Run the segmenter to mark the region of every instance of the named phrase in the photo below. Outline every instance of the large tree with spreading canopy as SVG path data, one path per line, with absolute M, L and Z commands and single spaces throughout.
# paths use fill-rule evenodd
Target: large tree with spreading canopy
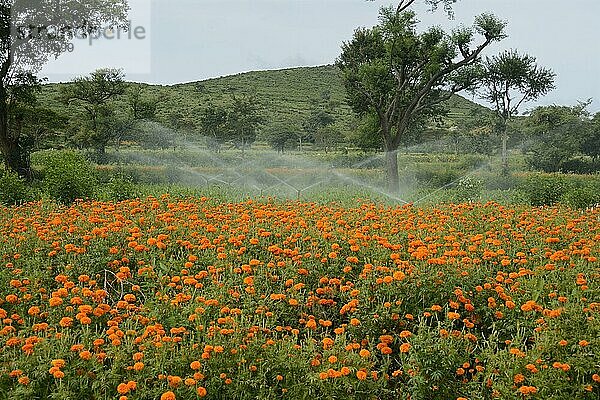
M 125 27 L 128 8 L 127 0 L 62 0 L 58 2 L 54 0 L 0 0 L 0 150 L 6 168 L 16 172 L 25 177 L 30 177 L 30 169 L 28 149 L 23 144 L 19 132 L 10 129 L 10 117 L 23 101 L 28 101 L 39 82 L 37 75 L 45 63 L 52 57 L 57 57 L 69 48 L 69 44 L 75 36 L 83 37 L 94 34 L 108 27 Z
M 379 24 L 371 28 L 360 28 L 355 31 L 353 38 L 342 45 L 342 53 L 337 61 L 337 66 L 341 68 L 350 106 L 360 115 L 370 115 L 376 117 L 386 153 L 388 190 L 396 193 L 399 189 L 397 151 L 403 140 L 423 119 L 439 113 L 439 105 L 458 92 L 475 87 L 478 83 L 482 52 L 493 43 L 505 38 L 505 23 L 491 14 L 483 14 L 475 18 L 473 26 L 458 28 L 449 33 L 438 27 L 433 27 L 423 32 L 418 31 L 416 14 L 408 8 L 415 1 L 402 1 L 397 7 L 381 9 Z M 443 2 L 433 1 L 433 6 Z M 442 3 L 449 5 L 454 2 L 450 1 Z

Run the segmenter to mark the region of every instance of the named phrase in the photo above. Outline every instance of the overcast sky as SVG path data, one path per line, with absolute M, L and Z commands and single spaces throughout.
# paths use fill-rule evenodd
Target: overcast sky
M 101 38 L 92 41 L 76 40 L 74 50 L 49 63 L 42 73 L 53 81 L 64 81 L 102 67 L 123 67 L 131 80 L 167 84 L 195 81 L 247 71 L 331 64 L 339 54 L 342 41 L 350 39 L 355 27 L 376 25 L 379 7 L 394 2 L 382 0 L 368 1 L 357 0 L 131 0 L 131 32 L 138 28 L 137 35 L 122 34 L 120 39 Z M 428 13 L 425 7 L 417 7 L 422 26 L 439 25 L 450 28 L 460 24 L 471 25 L 475 15 L 489 10 L 507 21 L 509 37 L 490 50 L 490 54 L 508 48 L 515 48 L 537 57 L 540 64 L 552 68 L 557 74 L 557 89 L 542 100 L 542 104 L 575 104 L 577 100 L 594 99 L 591 110 L 600 111 L 600 30 L 596 21 L 600 13 L 600 1 L 596 0 L 460 0 L 455 7 L 455 20 L 449 20 L 443 12 Z

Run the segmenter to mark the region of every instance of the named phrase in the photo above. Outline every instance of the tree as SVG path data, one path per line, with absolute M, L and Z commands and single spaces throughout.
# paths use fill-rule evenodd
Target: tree
M 234 145 L 242 150 L 243 155 L 246 148 L 252 144 L 256 139 L 258 127 L 264 123 L 264 119 L 261 114 L 261 107 L 253 97 L 244 95 L 240 97 L 234 95 L 232 99 L 233 103 L 228 115 L 227 125 Z
M 164 148 L 171 147 L 173 137 L 162 137 L 168 130 L 158 128 L 155 122 L 157 109 L 159 101 L 158 98 L 147 94 L 145 85 L 135 83 L 128 86 L 125 93 L 125 98 L 127 106 L 127 112 L 121 117 L 116 119 L 114 129 L 117 148 L 120 146 L 121 141 L 128 139 L 137 140 L 143 147 L 150 148 Z
M 594 115 L 592 119 L 589 133 L 582 142 L 581 149 L 582 153 L 593 158 L 595 160 L 600 159 L 600 111 Z
M 284 153 L 286 148 L 297 140 L 298 132 L 302 131 L 298 124 L 293 123 L 275 123 L 268 126 L 263 133 L 265 140 L 278 152 Z
M 218 153 L 221 149 L 222 145 L 229 139 L 229 133 L 227 129 L 228 111 L 225 107 L 216 106 L 211 104 L 201 112 L 200 123 L 203 135 L 207 136 L 209 147 Z
M 339 143 L 341 142 L 341 135 L 339 131 L 336 127 L 329 123 L 328 125 L 320 127 L 314 135 L 315 143 L 318 147 L 318 148 L 323 149 L 326 153 L 333 148 Z
M 518 115 L 520 106 L 527 102 L 534 101 L 546 94 L 554 88 L 554 82 L 555 74 L 549 69 L 543 68 L 538 66 L 534 57 L 525 54 L 521 55 L 513 50 L 507 50 L 496 56 L 486 57 L 482 67 L 481 76 L 481 89 L 476 91 L 480 97 L 491 104 L 495 111 L 498 122 L 496 126 L 502 141 L 502 169 L 504 174 L 508 174 L 508 163 L 507 144 L 508 140 L 507 125 L 514 116 Z
M 308 141 L 313 142 L 313 143 L 324 137 L 323 133 L 319 136 L 319 132 L 335 123 L 335 118 L 329 111 L 325 105 L 320 105 L 315 107 L 302 123 L 303 132 L 299 132 L 298 138 L 299 140 L 299 150 L 302 151 L 302 143 Z M 320 132 L 325 133 L 326 131 Z
M 20 173 L 26 178 L 31 178 L 29 167 L 29 155 L 39 141 L 50 133 L 53 133 L 67 125 L 65 119 L 53 111 L 40 106 L 37 99 L 37 95 L 41 88 L 39 83 L 34 80 L 12 85 L 9 89 L 9 96 L 8 105 L 9 109 L 7 126 L 12 142 L 18 145 L 19 157 L 19 161 L 24 168 Z
M 438 105 L 447 100 L 455 93 L 473 87 L 477 81 L 477 67 L 481 52 L 491 44 L 504 38 L 505 23 L 490 14 L 484 14 L 477 17 L 472 28 L 459 28 L 448 34 L 438 27 L 433 27 L 422 33 L 417 32 L 417 20 L 414 12 L 401 7 L 397 9 L 387 8 L 381 9 L 379 25 L 369 29 L 360 28 L 355 31 L 352 41 L 343 43 L 341 55 L 336 63 L 341 70 L 350 106 L 360 115 L 375 114 L 377 118 L 386 153 L 387 179 L 390 191 L 397 192 L 399 188 L 397 150 L 405 137 L 422 119 L 439 113 Z M 478 33 L 481 37 L 476 44 Z
M 541 106 L 534 109 L 526 120 L 525 127 L 530 133 L 533 142 L 527 150 L 530 154 L 528 160 L 531 167 L 548 172 L 583 172 L 581 171 L 570 171 L 568 164 L 579 151 L 586 139 L 590 137 L 590 133 L 593 129 L 589 114 L 586 109 L 592 101 L 580 102 L 574 107 L 551 105 L 553 106 Z
M 453 16 L 452 5 L 458 1 L 456 0 L 425 0 L 424 3 L 430 6 L 432 11 L 434 11 L 441 5 L 448 14 L 449 16 Z M 401 0 L 397 7 L 397 13 L 400 13 L 406 10 L 414 4 L 417 0 Z M 374 0 L 367 0 L 372 1 Z
M 117 121 L 112 102 L 118 97 L 124 94 L 126 90 L 123 71 L 115 69 L 99 69 L 88 76 L 75 78 L 71 84 L 62 88 L 61 97 L 62 101 L 67 104 L 73 104 L 81 108 L 88 120 L 88 145 L 94 148 L 100 161 L 104 160 L 106 148 L 111 141 L 119 136 L 121 127 L 117 130 L 115 124 L 123 121 Z
M 9 130 L 12 136 L 17 137 L 20 145 L 23 151 L 22 155 L 28 158 L 30 153 L 36 149 L 57 147 L 57 142 L 64 141 L 60 134 L 67 126 L 68 118 L 54 111 L 39 105 L 35 97 L 32 102 L 23 102 L 14 107 L 9 115 Z M 29 159 L 25 160 L 29 165 Z
M 159 101 L 156 97 L 150 96 L 146 93 L 146 87 L 141 84 L 130 84 L 127 90 L 127 102 L 129 106 L 131 119 L 138 121 L 143 120 L 151 120 L 155 119 Z
M 31 176 L 28 153 L 29 146 L 22 144 L 23 137 L 11 131 L 9 122 L 12 114 L 19 105 L 19 96 L 15 94 L 15 88 L 35 87 L 40 81 L 35 76 L 50 57 L 56 57 L 68 49 L 71 41 L 75 36 L 85 36 L 99 32 L 103 26 L 125 27 L 128 8 L 126 0 L 61 0 L 59 8 L 54 0 L 1 0 L 0 5 L 0 151 L 4 159 L 5 167 L 27 178 Z

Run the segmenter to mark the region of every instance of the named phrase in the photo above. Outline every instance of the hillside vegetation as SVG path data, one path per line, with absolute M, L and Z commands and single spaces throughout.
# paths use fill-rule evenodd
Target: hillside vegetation
M 265 131 L 270 127 L 288 124 L 299 127 L 315 106 L 327 99 L 331 111 L 336 120 L 336 128 L 346 136 L 355 129 L 357 121 L 351 109 L 346 103 L 346 96 L 339 70 L 333 66 L 319 66 L 267 71 L 257 71 L 194 82 L 171 85 L 146 85 L 147 93 L 159 99 L 157 114 L 159 121 L 170 126 L 184 126 L 193 131 L 199 131 L 201 111 L 210 105 L 230 105 L 233 96 L 253 96 L 261 105 L 265 119 Z M 447 104 L 448 114 L 444 121 L 446 127 L 468 125 L 483 114 L 491 111 L 460 96 L 454 96 Z M 47 107 L 61 113 L 68 113 L 72 111 L 57 100 L 60 87 L 68 84 L 50 84 L 44 85 L 39 101 Z

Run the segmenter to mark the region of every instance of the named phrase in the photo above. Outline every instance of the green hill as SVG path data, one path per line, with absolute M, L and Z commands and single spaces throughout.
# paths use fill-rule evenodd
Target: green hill
M 277 70 L 251 72 L 194 82 L 171 85 L 147 85 L 148 93 L 160 99 L 158 115 L 161 122 L 171 126 L 174 120 L 183 120 L 197 132 L 201 112 L 210 104 L 225 105 L 231 102 L 232 95 L 253 95 L 263 108 L 267 127 L 288 123 L 299 127 L 315 105 L 327 97 L 336 119 L 336 127 L 343 133 L 347 134 L 354 130 L 357 122 L 353 113 L 345 101 L 346 95 L 338 69 L 333 66 L 319 66 Z M 449 110 L 446 126 L 461 125 L 461 121 L 471 119 L 489 110 L 460 96 L 455 96 L 448 103 Z M 49 84 L 44 86 L 40 100 L 45 106 L 67 114 L 69 110 L 56 101 L 59 86 L 65 84 Z

